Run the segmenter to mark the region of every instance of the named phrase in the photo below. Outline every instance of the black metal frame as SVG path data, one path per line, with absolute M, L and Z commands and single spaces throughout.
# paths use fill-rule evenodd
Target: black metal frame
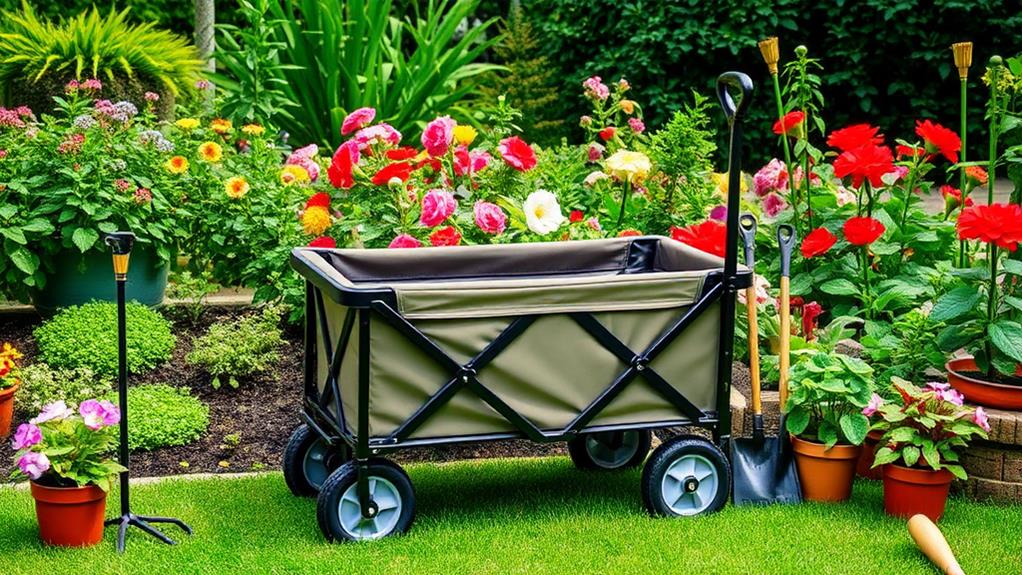
M 718 93 L 731 127 L 727 232 L 728 245 L 723 270 L 709 274 L 697 301 L 645 349 L 637 353 L 610 332 L 590 313 L 579 312 L 567 314 L 586 332 L 627 366 L 609 385 L 562 430 L 542 430 L 492 392 L 478 377 L 479 372 L 536 322 L 537 315 L 518 316 L 479 353 L 462 365 L 398 312 L 394 292 L 385 288 L 362 289 L 342 284 L 317 272 L 316 267 L 297 249 L 292 255 L 292 265 L 306 276 L 306 319 L 304 376 L 304 421 L 332 445 L 346 444 L 351 447 L 358 472 L 357 488 L 364 517 L 374 517 L 378 509 L 368 494 L 368 463 L 371 455 L 410 447 L 521 438 L 539 442 L 566 441 L 587 432 L 647 429 L 692 425 L 710 430 L 716 443 L 727 453 L 730 436 L 730 392 L 737 291 L 751 285 L 751 272 L 737 269 L 737 253 L 741 132 L 738 120 L 749 101 L 753 85 L 746 75 L 729 71 L 718 79 Z M 449 372 L 449 379 L 406 420 L 386 437 L 369 438 L 370 332 L 373 315 L 388 324 Z M 720 313 L 715 410 L 703 412 L 649 365 L 691 324 L 719 301 Z M 514 426 L 515 432 L 411 439 L 411 435 L 457 393 L 465 389 L 470 390 Z M 685 417 L 676 420 L 614 425 L 589 425 L 624 388 L 640 377 Z M 358 398 L 357 415 L 359 434 L 350 431 L 341 400 L 339 373 L 356 320 L 358 324 Z M 325 296 L 348 309 L 340 332 L 332 339 L 326 315 Z M 330 362 L 323 393 L 319 393 L 317 333 Z M 736 107 L 727 90 L 728 85 L 741 89 L 743 96 Z

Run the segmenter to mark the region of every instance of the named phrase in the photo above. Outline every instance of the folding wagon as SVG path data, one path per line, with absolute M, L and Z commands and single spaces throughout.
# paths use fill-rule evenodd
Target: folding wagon
M 284 477 L 295 495 L 318 495 L 317 518 L 328 540 L 371 540 L 407 530 L 416 514 L 413 488 L 406 473 L 383 455 L 404 448 L 519 438 L 540 442 L 565 441 L 576 466 L 595 471 L 644 466 L 640 488 L 645 508 L 655 515 L 682 516 L 714 511 L 724 505 L 730 492 L 730 468 L 725 454 L 730 427 L 729 395 L 736 292 L 751 282 L 750 272 L 736 264 L 740 130 L 736 121 L 751 95 L 751 81 L 743 74 L 727 73 L 718 80 L 718 92 L 732 126 L 730 191 L 727 230 L 730 248 L 724 260 L 667 238 L 653 236 L 570 242 L 383 250 L 297 248 L 292 253 L 292 266 L 307 280 L 303 424 L 295 430 L 284 454 Z M 712 432 L 713 441 L 696 436 L 679 436 L 664 443 L 647 459 L 653 429 L 696 425 Z M 736 109 L 725 87 L 730 84 L 744 92 Z

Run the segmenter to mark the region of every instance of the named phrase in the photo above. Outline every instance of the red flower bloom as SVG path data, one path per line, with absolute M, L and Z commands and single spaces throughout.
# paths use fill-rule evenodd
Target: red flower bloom
M 865 246 L 870 244 L 882 236 L 885 231 L 884 225 L 876 219 L 868 217 L 852 217 L 847 220 L 843 227 L 843 231 L 846 238 L 851 244 L 858 246 Z
M 401 147 L 388 150 L 384 153 L 389 160 L 400 161 L 411 159 L 417 156 L 419 152 L 415 149 L 410 147 Z
M 950 185 L 946 184 L 940 187 L 940 192 L 944 199 L 946 208 L 949 212 L 957 208 L 961 205 L 962 197 L 962 191 Z M 971 207 L 974 203 L 972 199 L 967 197 L 965 201 L 966 207 Z
M 670 227 L 670 235 L 674 239 L 697 249 L 720 257 L 724 257 L 727 243 L 726 238 L 726 227 L 723 223 L 712 220 L 708 220 L 699 224 L 682 228 L 674 226 Z
M 846 151 L 853 150 L 868 145 L 879 145 L 883 143 L 883 136 L 878 134 L 879 128 L 863 123 L 846 127 L 835 131 L 831 133 L 827 140 L 827 144 L 842 151 Z
M 461 234 L 452 226 L 445 226 L 434 231 L 429 237 L 432 246 L 454 246 L 459 245 L 462 238 Z
M 353 139 L 341 145 L 334 154 L 331 164 L 327 171 L 330 182 L 334 187 L 348 189 L 354 185 L 353 168 L 358 162 L 359 158 L 359 152 L 357 144 Z
M 805 119 L 805 113 L 801 111 L 793 111 L 786 114 L 773 125 L 773 132 L 778 135 L 790 135 L 792 131 L 801 126 Z
M 814 340 L 814 332 L 817 326 L 817 318 L 821 315 L 823 310 L 821 305 L 814 301 L 804 304 L 802 312 L 802 329 L 803 337 L 808 341 Z
M 309 247 L 326 248 L 337 248 L 336 242 L 333 237 L 326 236 L 322 236 L 314 239 L 308 244 Z
M 885 146 L 867 145 L 855 149 L 842 152 L 833 164 L 835 176 L 842 178 L 851 175 L 854 188 L 859 188 L 864 180 L 868 180 L 872 186 L 877 187 L 882 185 L 882 176 L 890 172 L 894 171 L 893 156 L 890 149 Z
M 1016 204 L 1008 204 L 996 203 L 988 206 L 980 205 L 966 208 L 958 218 L 957 227 L 959 238 L 965 240 L 977 240 L 1013 251 L 1017 249 L 1018 242 L 1022 240 L 1022 207 Z
M 516 170 L 523 172 L 527 171 L 535 167 L 537 160 L 535 152 L 531 146 L 523 140 L 517 136 L 511 136 L 500 141 L 498 145 L 498 151 L 507 164 Z
M 614 136 L 616 132 L 616 128 L 612 126 L 608 126 L 610 127 L 606 127 L 599 131 L 599 137 L 605 141 L 611 140 Z
M 569 222 L 574 223 L 581 222 L 584 218 L 584 213 L 580 210 L 572 210 L 569 215 Z
M 328 193 L 319 192 L 312 195 L 306 202 L 305 207 L 307 209 L 311 207 L 317 206 L 325 208 L 329 208 L 331 198 Z
M 424 167 L 430 167 L 434 173 L 440 173 L 442 169 L 442 164 L 440 160 L 436 158 L 431 157 L 427 157 L 414 165 L 414 170 L 418 170 Z
M 626 229 L 621 231 L 617 235 L 617 237 L 637 237 L 644 235 L 639 230 L 631 229 Z
M 803 239 L 801 247 L 801 252 L 804 258 L 808 259 L 825 253 L 829 251 L 837 241 L 837 237 L 824 227 L 819 227 L 811 232 Z
M 899 144 L 896 147 L 896 153 L 898 158 L 913 157 L 921 155 L 925 153 L 924 149 Z
M 988 184 L 988 174 L 986 170 L 980 166 L 968 166 L 965 171 L 968 178 L 974 181 L 976 185 L 982 186 Z
M 384 167 L 377 172 L 372 178 L 372 183 L 376 185 L 387 185 L 392 178 L 397 178 L 404 182 L 408 180 L 413 169 L 411 164 L 407 162 L 395 162 Z
M 916 134 L 923 139 L 926 147 L 926 151 L 932 156 L 939 153 L 944 156 L 953 163 L 957 163 L 958 159 L 958 153 L 961 148 L 961 141 L 958 134 L 951 130 L 938 124 L 934 123 L 929 120 L 917 121 Z

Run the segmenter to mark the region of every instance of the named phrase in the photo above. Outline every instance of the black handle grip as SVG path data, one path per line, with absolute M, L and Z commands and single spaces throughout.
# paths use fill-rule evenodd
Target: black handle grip
M 132 232 L 120 231 L 104 234 L 104 243 L 111 248 L 114 254 L 121 255 L 130 253 L 136 237 Z
M 777 238 L 781 256 L 781 273 L 782 277 L 790 277 L 790 266 L 793 247 L 797 240 L 793 226 L 789 224 L 782 224 L 777 227 Z
M 740 118 L 748 107 L 753 89 L 753 82 L 749 76 L 740 72 L 730 71 L 722 74 L 718 77 L 716 89 L 719 101 L 729 121 Z M 733 87 L 741 90 L 741 97 L 736 105 L 727 87 Z
M 755 265 L 755 258 L 754 254 L 755 248 L 755 239 L 757 228 L 757 221 L 754 215 L 748 213 L 744 213 L 740 216 L 739 223 L 739 233 L 743 241 L 746 265 L 752 270 Z

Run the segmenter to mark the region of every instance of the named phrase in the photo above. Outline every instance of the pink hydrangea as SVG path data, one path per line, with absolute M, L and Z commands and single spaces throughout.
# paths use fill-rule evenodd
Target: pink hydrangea
M 416 248 L 421 247 L 422 244 L 419 240 L 412 236 L 407 234 L 400 234 L 393 239 L 388 246 L 388 248 Z
M 33 480 L 38 480 L 44 473 L 50 469 L 50 462 L 46 454 L 30 451 L 21 456 L 18 461 L 18 466 L 21 472 Z
M 884 399 L 876 393 L 873 393 L 866 407 L 862 409 L 862 414 L 869 418 L 874 415 L 884 403 Z
M 353 138 L 360 150 L 364 150 L 369 146 L 373 144 L 382 144 L 395 146 L 399 144 L 402 136 L 398 131 L 388 124 L 384 123 L 364 128 L 355 133 Z
M 604 84 L 599 76 L 594 76 L 587 79 L 583 82 L 586 97 L 596 100 L 604 101 L 610 96 L 609 88 Z
M 588 149 L 588 160 L 591 162 L 596 162 L 602 159 L 605 149 L 603 145 L 596 143 L 591 143 Z
M 628 123 L 633 132 L 637 133 L 642 133 L 645 131 L 645 127 L 644 123 L 641 119 L 632 117 L 634 118 L 629 118 Z
M 428 123 L 421 137 L 421 143 L 431 157 L 437 157 L 445 155 L 450 148 L 453 138 L 453 132 L 456 122 L 448 116 L 441 116 Z
M 988 416 L 983 407 L 976 407 L 973 417 L 973 422 L 975 423 L 987 432 L 991 432 L 991 427 L 988 420 Z
M 33 446 L 39 443 L 42 439 L 41 430 L 35 425 L 31 423 L 22 423 L 17 429 L 12 439 L 11 443 L 12 449 L 19 450 Z
M 477 201 L 474 206 L 474 215 L 476 225 L 483 231 L 489 234 L 497 235 L 502 233 L 506 227 L 506 215 L 500 207 L 493 203 L 482 201 Z
M 372 122 L 376 115 L 375 109 L 368 107 L 363 107 L 355 110 L 346 116 L 342 123 L 341 130 L 341 135 L 346 135 L 350 133 L 363 128 Z
M 434 227 L 440 224 L 454 213 L 457 207 L 457 202 L 452 193 L 447 191 L 436 189 L 427 191 L 422 200 L 422 208 L 420 218 L 420 222 L 423 226 L 430 227 Z
M 763 197 L 772 192 L 782 192 L 787 190 L 788 180 L 788 174 L 784 163 L 779 160 L 774 158 L 759 170 L 753 177 L 755 195 Z
M 787 204 L 783 197 L 776 193 L 770 192 L 763 198 L 762 203 L 764 213 L 767 217 L 774 218 L 783 211 Z

